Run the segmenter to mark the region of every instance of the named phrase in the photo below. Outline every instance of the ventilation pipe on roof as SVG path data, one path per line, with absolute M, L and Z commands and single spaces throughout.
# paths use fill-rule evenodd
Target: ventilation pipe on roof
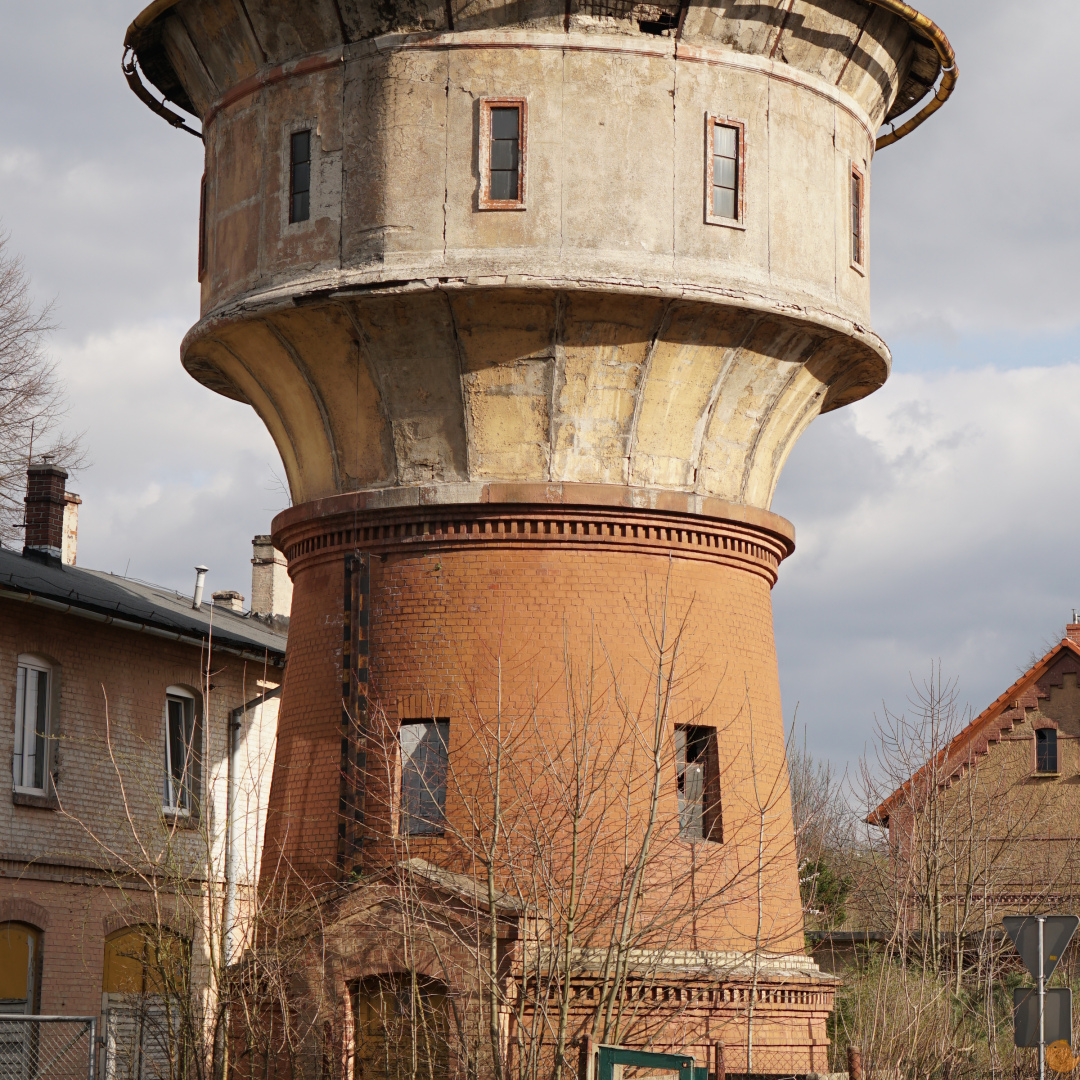
M 208 567 L 201 565 L 195 566 L 196 574 L 196 581 L 192 605 L 193 609 L 200 610 L 202 602 L 206 575 L 208 572 Z

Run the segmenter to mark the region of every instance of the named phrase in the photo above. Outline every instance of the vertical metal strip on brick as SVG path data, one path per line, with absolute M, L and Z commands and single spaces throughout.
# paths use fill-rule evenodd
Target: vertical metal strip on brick
M 342 668 L 341 761 L 337 858 L 338 871 L 346 878 L 361 871 L 365 812 L 366 782 L 366 746 L 368 731 L 368 684 L 370 564 L 366 552 L 347 555 L 344 561 Z
M 355 591 L 356 601 L 352 623 L 354 647 L 351 654 L 355 657 L 353 713 L 355 720 L 354 796 L 353 805 L 354 853 L 353 870 L 355 874 L 362 870 L 362 854 L 365 835 L 366 787 L 366 754 L 369 720 L 369 621 L 370 599 L 370 556 L 365 552 L 356 557 Z
M 345 874 L 347 865 L 351 867 L 351 857 L 349 829 L 350 819 L 349 807 L 350 799 L 352 756 L 350 752 L 351 730 L 350 702 L 354 662 L 352 651 L 353 594 L 354 557 L 350 555 L 344 558 L 343 631 L 341 670 L 342 682 L 341 740 L 337 853 L 337 866 L 339 873 Z

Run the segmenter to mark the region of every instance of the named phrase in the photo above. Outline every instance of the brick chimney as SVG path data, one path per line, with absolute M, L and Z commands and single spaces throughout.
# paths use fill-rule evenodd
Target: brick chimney
M 64 547 L 65 491 L 67 471 L 50 463 L 30 464 L 27 473 L 27 493 L 25 499 L 25 537 L 23 554 L 40 557 L 60 564 Z
M 293 586 L 287 572 L 287 565 L 284 555 L 274 547 L 270 535 L 256 535 L 253 539 L 251 614 L 268 621 L 281 620 L 287 623 L 291 608 Z
M 1080 645 L 1080 623 L 1073 622 L 1066 625 L 1066 637 L 1075 644 Z
M 242 612 L 244 599 L 243 595 L 235 590 L 220 590 L 212 593 L 212 598 L 215 605 L 234 611 Z

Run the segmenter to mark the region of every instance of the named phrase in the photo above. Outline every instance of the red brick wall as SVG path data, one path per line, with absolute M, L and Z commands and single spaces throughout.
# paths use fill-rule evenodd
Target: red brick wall
M 63 521 L 67 472 L 55 466 L 33 465 L 28 468 L 25 519 L 25 547 L 37 549 L 49 549 L 59 553 L 63 545 Z
M 724 906 L 694 928 L 699 948 L 751 949 L 756 931 L 756 903 L 749 902 L 755 882 L 735 869 L 757 865 L 758 806 L 766 806 L 764 948 L 802 952 L 802 927 L 786 780 L 783 724 L 773 635 L 768 560 L 731 555 L 745 539 L 732 540 L 733 548 L 704 550 L 688 531 L 650 550 L 645 543 L 623 544 L 622 525 L 590 524 L 597 543 L 562 534 L 485 544 L 476 538 L 504 528 L 481 522 L 456 538 L 424 536 L 421 526 L 401 525 L 401 540 L 359 541 L 375 552 L 371 561 L 371 668 L 373 699 L 394 727 L 399 710 L 429 700 L 431 712 L 451 717 L 451 759 L 460 791 L 450 790 L 447 811 L 457 829 L 467 828 L 463 799 L 484 802 L 484 777 L 477 771 L 476 728 L 479 716 L 496 715 L 497 661 L 502 660 L 502 707 L 507 718 L 533 712 L 553 738 L 567 726 L 565 663 L 568 653 L 580 670 L 593 640 L 608 738 L 618 738 L 613 680 L 632 709 L 649 717 L 652 663 L 643 634 L 659 621 L 667 577 L 669 626 L 685 622 L 680 661 L 684 666 L 668 721 L 714 725 L 718 728 L 727 842 L 693 846 L 700 879 L 739 881 Z M 340 755 L 342 598 L 345 532 L 333 532 L 342 522 L 327 520 L 322 540 L 277 536 L 278 546 L 293 551 L 294 596 L 266 856 L 283 847 L 296 867 L 311 876 L 333 873 L 337 842 Z M 662 796 L 663 848 L 676 873 L 690 863 L 691 845 L 676 841 L 674 764 L 665 773 Z M 377 777 L 369 784 L 370 862 L 400 855 L 385 839 L 387 792 Z M 461 856 L 450 840 L 434 840 L 410 849 L 447 866 Z M 640 821 L 646 794 L 638 785 L 630 798 Z M 373 771 L 387 775 L 374 742 L 369 753 Z

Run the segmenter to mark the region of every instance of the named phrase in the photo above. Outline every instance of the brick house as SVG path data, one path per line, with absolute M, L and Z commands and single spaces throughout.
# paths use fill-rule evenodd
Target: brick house
M 982 914 L 991 909 L 995 923 L 1001 914 L 1056 906 L 1080 893 L 1080 853 L 1076 841 L 1080 824 L 1080 798 L 1077 793 L 1080 763 L 1080 623 L 1066 626 L 1066 636 L 961 730 L 870 815 L 868 821 L 887 829 L 894 862 L 900 866 L 918 862 L 916 847 L 936 846 L 944 896 L 970 895 Z M 941 930 L 969 933 L 959 903 L 946 903 Z M 934 816 L 925 812 L 933 793 L 936 800 Z M 928 835 L 932 817 L 941 836 Z
M 108 1012 L 132 983 L 131 945 L 153 902 L 140 866 L 167 841 L 195 868 L 190 880 L 203 889 L 209 874 L 223 894 L 226 875 L 236 886 L 242 915 L 245 888 L 254 882 L 276 742 L 277 699 L 283 671 L 290 593 L 283 565 L 265 537 L 255 537 L 252 609 L 244 612 L 239 592 L 219 592 L 203 603 L 200 572 L 195 597 L 76 566 L 76 498 L 65 492 L 65 470 L 36 463 L 29 468 L 24 550 L 0 549 L 0 754 L 12 763 L 12 789 L 0 803 L 0 1011 L 91 1016 Z M 174 927 L 196 965 L 207 947 L 198 925 Z M 231 857 L 226 858 L 227 811 L 231 810 Z

